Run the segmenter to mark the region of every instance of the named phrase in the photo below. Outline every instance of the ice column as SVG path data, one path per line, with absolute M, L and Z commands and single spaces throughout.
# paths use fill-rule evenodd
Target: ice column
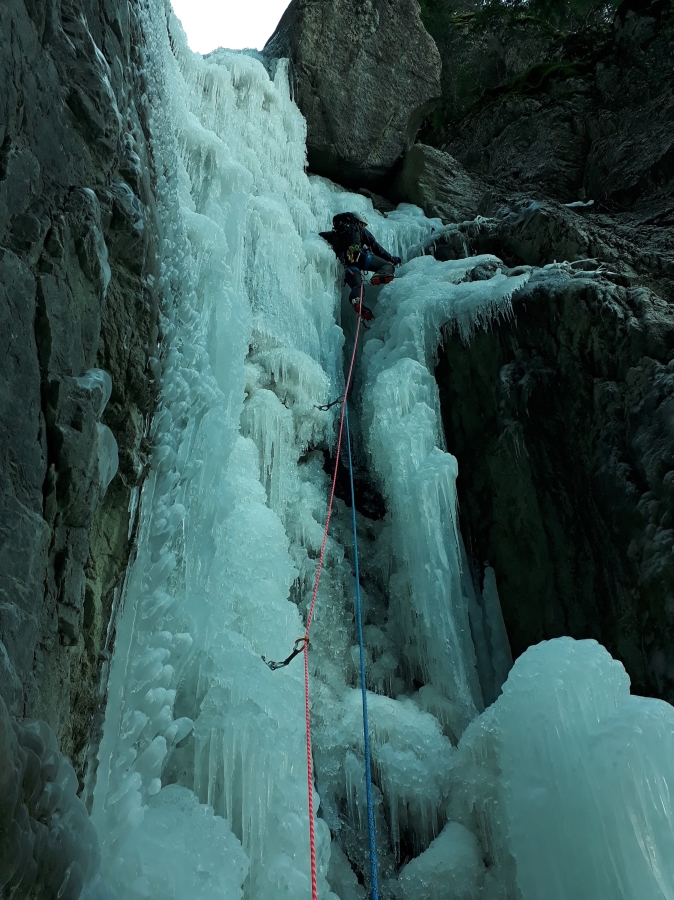
M 473 282 L 465 279 L 478 264 L 500 265 L 493 256 L 441 263 L 422 255 L 403 266 L 400 277 L 382 292 L 374 325 L 368 335 L 364 353 L 363 411 L 371 462 L 385 494 L 392 515 L 396 571 L 391 581 L 391 592 L 401 630 L 406 635 L 409 666 L 418 671 L 423 681 L 433 683 L 453 705 L 452 728 L 457 736 L 484 706 L 470 621 L 470 599 L 462 582 L 462 553 L 457 521 L 455 481 L 458 473 L 456 460 L 444 450 L 437 385 L 430 372 L 443 325 L 450 323 L 468 336 L 472 327 L 496 314 L 509 312 L 510 297 L 526 282 L 528 275 L 509 277 L 498 270 L 490 280 Z

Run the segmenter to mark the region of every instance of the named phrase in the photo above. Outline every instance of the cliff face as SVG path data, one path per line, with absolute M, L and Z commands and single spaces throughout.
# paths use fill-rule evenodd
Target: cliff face
M 461 526 L 476 575 L 487 560 L 495 568 L 513 650 L 559 634 L 596 637 L 625 662 L 638 690 L 674 699 L 674 494 L 672 255 L 672 84 L 659 74 L 672 62 L 672 16 L 667 3 L 624 3 L 613 20 L 597 22 L 587 32 L 504 10 L 490 20 L 473 6 L 428 1 L 421 7 L 444 61 L 442 110 L 422 132 L 433 148 L 413 147 L 394 190 L 450 220 L 486 216 L 447 235 L 434 250 L 439 258 L 491 251 L 511 266 L 578 261 L 574 287 L 544 292 L 533 280 L 515 302 L 515 318 L 463 342 L 447 333 L 437 368 L 448 448 L 458 457 Z M 158 350 L 153 163 L 148 129 L 142 34 L 136 0 L 3 0 L 0 11 L 0 533 L 0 792 L 13 802 L 0 808 L 0 834 L 12 833 L 12 859 L 0 855 L 0 884 L 11 876 L 15 895 L 78 897 L 82 882 L 66 871 L 79 851 L 35 837 L 62 808 L 40 808 L 44 784 L 61 778 L 64 808 L 78 809 L 89 847 L 79 869 L 95 868 L 96 841 L 76 800 L 76 781 L 58 749 L 71 756 L 81 781 L 114 634 L 114 610 L 133 540 L 134 516 L 145 467 L 146 433 L 157 389 L 151 375 Z M 350 23 L 327 37 L 311 16 L 328 9 L 322 1 L 296 0 L 311 54 L 294 62 L 322 131 L 310 132 L 310 159 L 339 181 L 386 182 L 437 90 L 438 54 L 419 23 L 416 2 L 340 4 Z M 403 115 L 390 124 L 411 77 L 399 63 L 402 50 L 420 88 Z M 595 207 L 568 209 L 560 203 L 592 198 Z M 585 282 L 582 270 L 601 267 L 605 278 Z M 365 86 L 369 107 L 354 101 L 354 91 Z M 336 53 L 330 65 L 319 52 L 326 47 Z M 390 14 L 391 34 L 377 26 Z M 350 137 L 348 110 L 358 110 Z
M 139 67 L 143 41 L 134 4 L 94 0 L 35 3 L 30 0 L 7 0 L 0 8 L 0 330 L 0 674 L 0 692 L 13 715 L 46 719 L 82 774 L 85 747 L 99 700 L 99 675 L 110 648 L 109 619 L 129 552 L 129 508 L 143 475 L 143 435 L 155 392 L 146 364 L 156 342 L 156 299 L 152 290 L 155 236 L 152 193 L 152 163 L 148 149 L 143 78 Z
M 615 10 L 609 4 L 591 9 L 579 2 L 544 3 L 536 0 L 527 6 L 478 5 L 460 0 L 422 0 L 422 18 L 438 44 L 443 62 L 443 96 L 441 109 L 426 123 L 423 139 L 446 150 L 473 171 L 497 180 L 507 189 L 530 190 L 567 202 L 583 199 L 603 201 L 606 212 L 648 205 L 651 218 L 661 216 L 672 204 L 672 156 L 674 144 L 674 92 L 670 79 L 661 77 L 674 63 L 674 12 L 665 0 L 626 0 Z
M 447 444 L 459 461 L 459 499 L 464 540 L 478 570 L 487 559 L 497 572 L 504 615 L 514 655 L 542 640 L 563 635 L 597 639 L 626 664 L 635 691 L 674 700 L 672 587 L 674 583 L 671 470 L 674 463 L 673 405 L 674 401 L 674 316 L 670 306 L 648 290 L 590 283 L 580 273 L 571 288 L 551 293 L 531 285 L 516 299 L 514 319 L 488 332 L 478 332 L 467 347 L 454 335 L 446 340 L 436 374 L 441 392 Z
M 510 266 L 576 262 L 577 284 L 572 290 L 542 291 L 533 281 L 516 300 L 514 319 L 475 334 L 468 345 L 446 334 L 437 369 L 448 449 L 458 457 L 461 529 L 477 575 L 487 560 L 496 570 L 507 629 L 515 655 L 541 640 L 565 634 L 596 638 L 624 662 L 637 691 L 674 700 L 671 527 L 674 504 L 669 485 L 674 449 L 671 418 L 674 336 L 672 311 L 674 204 L 674 96 L 671 80 L 661 78 L 663 64 L 671 70 L 674 26 L 670 4 L 628 1 L 598 14 L 577 4 L 532 2 L 527 8 L 476 5 L 456 0 L 422 0 L 422 19 L 439 46 L 443 61 L 442 106 L 425 124 L 421 136 L 435 147 L 417 146 L 407 157 L 397 184 L 398 192 L 453 222 L 480 213 L 487 219 L 460 226 L 435 246 L 440 259 L 481 252 L 494 253 Z M 601 285 L 583 280 L 582 269 L 602 269 Z

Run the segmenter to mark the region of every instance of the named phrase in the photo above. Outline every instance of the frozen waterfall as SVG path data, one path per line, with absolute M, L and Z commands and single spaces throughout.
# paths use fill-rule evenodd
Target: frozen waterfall
M 351 410 L 358 455 L 387 503 L 383 520 L 358 516 L 381 894 L 399 900 L 674 900 L 674 709 L 662 702 L 631 697 L 625 672 L 598 644 L 564 639 L 537 646 L 519 659 L 495 703 L 511 663 L 494 572 L 488 568 L 482 590 L 471 581 L 457 525 L 455 459 L 445 451 L 433 365 L 443 325 L 469 332 L 510 311 L 512 295 L 528 280 L 594 277 L 560 265 L 510 272 L 493 256 L 441 263 L 423 251 L 444 227 L 409 205 L 382 217 L 366 198 L 305 174 L 305 122 L 290 98 L 285 61 L 273 65 L 273 79 L 258 58 L 223 50 L 203 59 L 188 50 L 179 24 L 158 0 L 150 0 L 146 24 L 154 42 L 145 50 L 161 230 L 161 354 L 151 364 L 161 384 L 160 404 L 151 425 L 152 465 L 138 504 L 138 540 L 118 618 L 91 814 L 102 844 L 102 875 L 120 900 L 277 900 L 310 900 L 302 665 L 271 671 L 260 658 L 284 659 L 302 632 L 323 530 L 337 407 L 318 409 L 344 391 L 344 349 L 350 350 L 356 318 L 341 294 L 341 272 L 330 248 L 317 235 L 338 211 L 360 210 L 381 242 L 406 261 L 394 283 L 368 298 L 377 315 L 359 353 Z M 319 884 L 321 900 L 363 900 L 367 890 L 367 839 L 349 510 L 337 500 L 317 602 L 311 651 Z M 87 892 L 109 896 L 99 880 Z

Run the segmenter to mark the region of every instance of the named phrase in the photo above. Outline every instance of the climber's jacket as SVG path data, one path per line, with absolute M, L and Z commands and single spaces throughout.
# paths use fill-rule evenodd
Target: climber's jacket
M 346 267 L 368 268 L 366 261 L 368 253 L 378 256 L 394 265 L 401 263 L 399 258 L 391 255 L 379 244 L 361 219 L 355 213 L 343 213 L 333 217 L 333 229 L 328 232 L 321 232 L 320 236 L 329 243 L 340 261 Z

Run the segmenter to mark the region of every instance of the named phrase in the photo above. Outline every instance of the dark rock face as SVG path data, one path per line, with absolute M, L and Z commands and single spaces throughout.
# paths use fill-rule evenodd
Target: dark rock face
M 423 144 L 415 144 L 405 156 L 401 170 L 393 186 L 393 191 L 398 199 L 421 207 L 428 217 L 439 217 L 446 221 L 457 222 L 474 219 L 477 214 L 485 188 L 468 174 L 462 166 L 448 154 Z
M 384 180 L 397 161 L 411 145 L 421 123 L 440 94 L 440 59 L 436 46 L 422 25 L 416 0 L 292 0 L 264 52 L 271 57 L 288 57 L 291 61 L 296 100 L 307 121 L 308 164 L 312 170 L 342 183 L 375 187 Z
M 11 714 L 44 718 L 56 733 L 62 751 L 72 756 L 81 776 L 93 716 L 100 701 L 98 685 L 113 599 L 128 557 L 129 500 L 143 475 L 143 433 L 154 402 L 154 388 L 146 373 L 146 358 L 156 351 L 157 300 L 148 284 L 155 265 L 152 178 L 139 51 L 143 41 L 135 3 L 112 3 L 101 0 L 65 0 L 57 4 L 7 0 L 0 5 L 0 599 L 0 692 Z
M 671 5 L 657 0 L 625 0 L 611 19 L 583 20 L 570 0 L 548 5 L 532 0 L 525 15 L 515 7 L 488 5 L 479 8 L 469 0 L 422 0 L 423 20 L 438 44 L 443 61 L 443 107 L 423 128 L 424 139 L 449 153 L 487 186 L 478 206 L 486 220 L 460 225 L 438 241 L 434 252 L 442 260 L 479 252 L 494 253 L 510 266 L 576 261 L 576 277 L 551 292 L 532 280 L 515 304 L 515 318 L 476 334 L 468 346 L 448 336 L 439 361 L 438 374 L 448 447 L 458 457 L 460 511 L 466 544 L 478 570 L 487 559 L 496 569 L 507 628 L 516 655 L 537 641 L 564 634 L 596 638 L 624 662 L 637 691 L 674 701 L 672 566 L 669 540 L 674 504 L 669 485 L 674 453 L 671 419 L 674 336 L 671 303 L 674 274 L 673 205 L 674 89 L 662 72 L 673 68 L 674 16 Z M 604 278 L 585 280 L 581 270 L 603 267 Z M 592 205 L 567 208 L 556 202 L 594 201 Z
M 487 560 L 496 570 L 506 625 L 514 654 L 543 639 L 564 635 L 596 638 L 625 663 L 636 691 L 674 701 L 674 563 L 672 553 L 674 438 L 674 314 L 667 298 L 674 268 L 671 252 L 650 254 L 634 241 L 636 229 L 599 215 L 580 213 L 553 204 L 513 202 L 490 221 L 456 230 L 467 252 L 495 252 L 511 265 L 545 265 L 565 258 L 579 261 L 553 290 L 534 277 L 515 301 L 515 318 L 476 333 L 468 345 L 448 334 L 436 369 L 448 449 L 458 457 L 460 517 L 467 549 L 478 571 Z M 452 235 L 435 249 L 441 259 L 454 256 Z M 604 277 L 587 278 L 583 270 L 598 268 L 589 255 L 604 261 Z
M 583 198 L 606 202 L 608 210 L 649 205 L 651 215 L 664 215 L 673 203 L 674 91 L 670 78 L 661 77 L 674 66 L 674 10 L 663 0 L 625 0 L 609 23 L 600 16 L 589 24 L 581 18 L 554 19 L 537 12 L 544 5 L 532 3 L 527 15 L 512 6 L 481 6 L 459 0 L 423 0 L 423 20 L 438 43 L 443 61 L 443 108 L 425 128 L 423 139 L 448 151 L 472 172 L 498 180 L 504 188 L 530 190 L 568 202 Z
M 674 246 L 671 242 L 671 228 L 649 224 L 645 215 L 627 212 L 609 216 L 592 212 L 593 207 L 568 208 L 552 201 L 539 201 L 520 195 L 498 200 L 490 191 L 486 191 L 480 202 L 481 212 L 489 214 L 489 218 L 460 224 L 454 234 L 450 233 L 440 239 L 434 254 L 441 259 L 457 258 L 468 253 L 494 253 L 511 266 L 524 264 L 542 266 L 558 261 L 588 260 L 588 268 L 603 263 L 624 286 L 633 286 L 643 281 L 663 297 L 669 299 L 674 278 Z

